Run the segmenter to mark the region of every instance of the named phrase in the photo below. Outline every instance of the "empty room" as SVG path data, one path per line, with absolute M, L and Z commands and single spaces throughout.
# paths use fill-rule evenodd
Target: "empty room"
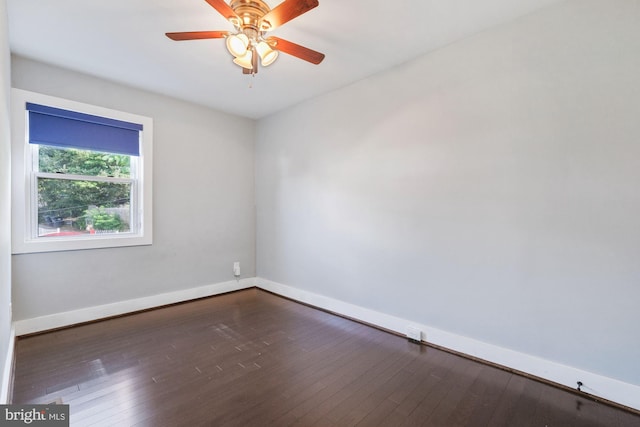
M 0 425 L 145 426 L 553 426 L 640 426 L 640 166 L 640 0 L 435 0 L 431 1 L 199 0 L 79 1 L 0 0 Z

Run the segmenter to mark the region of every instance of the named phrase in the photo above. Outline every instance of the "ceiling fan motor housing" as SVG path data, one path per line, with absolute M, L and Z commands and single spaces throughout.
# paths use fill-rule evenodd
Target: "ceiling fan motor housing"
M 251 33 L 256 34 L 259 32 L 268 30 L 270 26 L 267 22 L 262 23 L 261 20 L 271 9 L 266 3 L 260 0 L 231 0 L 230 6 L 239 18 L 239 22 L 234 18 L 231 20 L 233 24 L 249 36 Z

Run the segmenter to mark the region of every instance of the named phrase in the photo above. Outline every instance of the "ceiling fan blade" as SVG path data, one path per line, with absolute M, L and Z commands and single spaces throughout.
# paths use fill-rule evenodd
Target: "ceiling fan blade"
M 267 42 L 272 48 L 282 52 L 317 65 L 317 64 L 321 63 L 325 56 L 324 54 L 286 40 L 274 36 L 267 38 Z
M 228 20 L 234 18 L 239 20 L 239 18 L 233 9 L 223 0 L 204 0 L 220 13 L 224 17 Z
M 261 21 L 261 27 L 263 31 L 268 31 L 272 30 L 297 17 L 318 6 L 318 0 L 285 0 L 265 15 Z
M 195 40 L 200 39 L 213 39 L 222 38 L 226 37 L 229 33 L 228 31 L 196 31 L 192 32 L 176 32 L 166 33 L 167 37 L 175 41 Z

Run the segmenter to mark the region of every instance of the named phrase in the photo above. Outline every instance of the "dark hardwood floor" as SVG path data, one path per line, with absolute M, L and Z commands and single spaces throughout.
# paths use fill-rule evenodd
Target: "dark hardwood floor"
M 252 289 L 20 339 L 17 343 L 13 403 L 48 403 L 58 399 L 70 405 L 71 426 L 267 426 L 474 426 L 543 427 L 600 426 L 613 427 L 640 426 L 640 416 L 587 399 L 581 396 L 437 349 L 410 343 L 406 339 L 257 290 Z

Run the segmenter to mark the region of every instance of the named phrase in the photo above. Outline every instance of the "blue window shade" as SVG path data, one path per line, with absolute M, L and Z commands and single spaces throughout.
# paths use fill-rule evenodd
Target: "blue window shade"
M 31 103 L 27 103 L 27 109 L 29 113 L 29 143 L 46 145 L 67 148 L 73 148 L 137 156 L 139 155 L 139 133 L 143 128 L 141 124 L 133 123 L 56 108 Z

